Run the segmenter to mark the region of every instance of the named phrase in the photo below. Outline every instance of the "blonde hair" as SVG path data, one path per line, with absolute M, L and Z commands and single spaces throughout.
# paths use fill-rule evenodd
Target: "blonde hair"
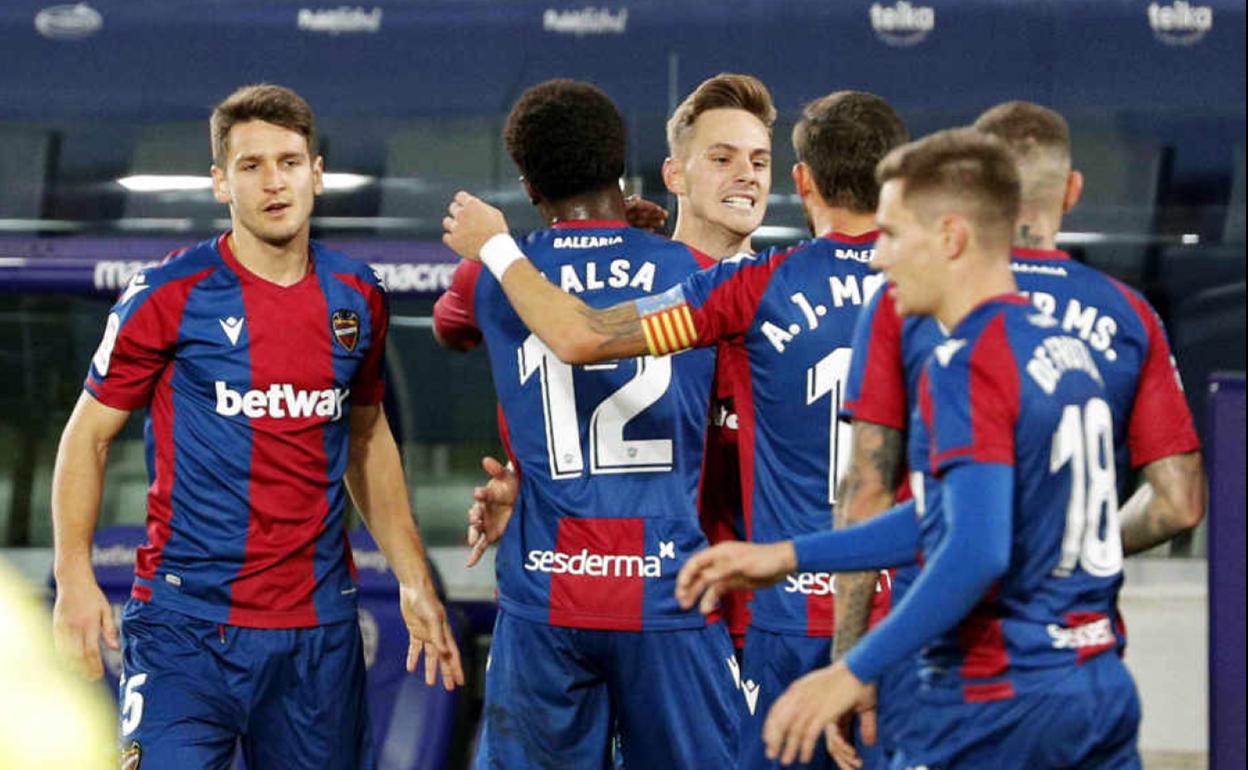
M 666 130 L 669 152 L 674 157 L 681 157 L 689 134 L 696 120 L 705 112 L 716 109 L 741 109 L 757 117 L 766 127 L 769 133 L 776 118 L 776 110 L 769 91 L 760 80 L 750 75 L 727 73 L 721 73 L 702 82 L 675 110 L 667 122 Z

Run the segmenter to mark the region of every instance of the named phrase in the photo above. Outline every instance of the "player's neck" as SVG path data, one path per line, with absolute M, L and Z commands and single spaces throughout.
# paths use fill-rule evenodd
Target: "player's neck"
M 813 235 L 818 238 L 834 233 L 852 236 L 860 236 L 877 230 L 874 212 L 865 213 L 852 211 L 844 208 L 813 205 L 808 207 L 807 212 Z
M 625 221 L 627 218 L 622 194 L 617 187 L 613 186 L 602 190 L 575 196 L 556 202 L 543 201 L 538 204 L 539 212 L 547 223 L 552 225 L 560 222 L 575 221 Z
M 309 267 L 309 229 L 305 226 L 294 238 L 283 244 L 272 244 L 258 238 L 245 228 L 234 228 L 229 237 L 229 246 L 234 257 L 245 269 L 269 282 L 282 286 L 288 286 L 298 282 L 307 274 Z
M 1029 210 L 1025 208 L 1019 217 L 1014 236 L 1013 247 L 1020 248 L 1042 250 L 1053 250 L 1057 248 L 1056 238 L 1061 226 L 1061 218 L 1060 208 L 1054 213 Z
M 1058 249 L 1056 239 L 1058 228 L 1021 220 L 1016 229 L 1013 242 L 1013 246 L 1017 248 L 1050 251 Z
M 1003 254 L 992 258 L 981 253 L 965 259 L 960 270 L 950 276 L 942 295 L 942 300 L 933 316 L 947 329 L 952 330 L 970 313 L 984 302 L 994 297 L 1018 292 L 1018 287 L 1008 259 Z
M 685 216 L 678 212 L 677 220 L 672 236 L 673 240 L 683 243 L 717 260 L 733 256 L 742 252 L 753 253 L 750 235 L 741 235 L 708 221 Z

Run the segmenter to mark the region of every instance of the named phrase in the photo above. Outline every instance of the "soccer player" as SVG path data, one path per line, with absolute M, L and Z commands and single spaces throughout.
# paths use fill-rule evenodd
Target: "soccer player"
M 1137 766 L 1138 696 L 1119 655 L 1115 608 L 1122 567 L 1114 446 L 1116 394 L 1109 384 L 1121 376 L 1093 352 L 1097 344 L 1020 296 L 1008 256 L 1021 199 L 1016 163 L 1001 140 L 970 128 L 940 132 L 891 153 L 878 168 L 882 189 L 878 215 L 881 237 L 875 265 L 885 272 L 898 313 L 931 316 L 951 332 L 923 366 L 909 444 L 910 463 L 927 469 L 912 501 L 860 526 L 733 554 L 712 549 L 690 561 L 678 582 L 682 603 L 692 603 L 705 589 L 775 580 L 795 568 L 861 569 L 922 560 L 919 576 L 894 611 L 843 659 L 798 681 L 774 706 L 763 729 L 770 754 L 786 763 L 811 755 L 818 738 L 844 714 L 873 705 L 870 683 L 923 648 L 923 688 L 910 696 L 902 766 L 1011 767 Z M 938 478 L 942 499 L 934 506 L 926 495 Z M 1140 356 L 1143 350 L 1122 346 L 1119 356 Z
M 860 92 L 837 92 L 808 104 L 793 134 L 798 157 L 793 176 L 817 238 L 790 249 L 722 262 L 665 293 L 598 311 L 553 287 L 505 238 L 490 239 L 507 228 L 499 213 L 464 193 L 452 203 L 445 241 L 468 259 L 481 252 L 521 317 L 566 362 L 590 362 L 643 353 L 662 355 L 741 336 L 749 363 L 736 391 L 741 434 L 744 500 L 751 540 L 770 542 L 830 527 L 839 451 L 847 438 L 835 429 L 841 389 L 849 364 L 849 339 L 860 307 L 881 280 L 866 267 L 874 249 L 875 162 L 905 139 L 905 127 L 883 99 Z M 743 661 L 742 684 L 747 712 L 739 759 L 742 768 L 768 764 L 759 738 L 766 705 L 792 680 L 828 659 L 833 589 L 827 574 L 795 574 L 787 585 L 755 595 Z
M 712 350 L 675 358 L 626 357 L 596 366 L 574 367 L 562 362 L 513 310 L 493 275 L 480 271 L 465 291 L 467 313 L 486 342 L 508 440 L 520 480 L 519 496 L 496 558 L 500 606 L 489 662 L 477 767 L 602 767 L 609 761 L 612 732 L 618 730 L 624 764 L 642 767 L 720 768 L 730 763 L 737 730 L 731 644 L 724 626 L 677 607 L 672 591 L 680 563 L 706 543 L 696 512 L 700 464 L 715 362 Z M 507 118 L 504 139 L 532 201 L 551 227 L 524 238 L 524 247 L 563 290 L 597 307 L 644 296 L 677 283 L 712 261 L 684 245 L 626 226 L 618 181 L 624 170 L 625 132 L 622 116 L 607 96 L 590 84 L 554 79 L 525 90 Z
M 138 550 L 134 587 L 123 614 L 122 751 L 136 766 L 226 768 L 240 737 L 248 766 L 268 768 L 374 768 L 365 697 L 365 671 L 357 613 L 357 583 L 343 525 L 345 494 L 349 492 L 400 582 L 400 607 L 410 635 L 408 671 L 425 652 L 426 681 L 432 685 L 439 671 L 447 689 L 464 682 L 459 658 L 411 513 L 397 449 L 381 408 L 383 354 L 388 323 L 384 291 L 368 267 L 309 240 L 310 211 L 323 183 L 312 112 L 301 96 L 277 85 L 241 87 L 213 109 L 211 121 L 213 194 L 230 208 L 231 231 L 183 251 L 135 277 L 115 304 L 58 451 L 52 490 L 57 593 L 54 621 L 58 649 L 89 676 L 100 677 L 99 637 L 118 646 L 110 608 L 92 575 L 90 557 L 108 446 L 134 409 L 149 408 L 154 472 L 147 505 L 148 543 Z
M 664 181 L 679 203 L 673 238 L 716 260 L 752 251 L 751 235 L 762 222 L 771 185 L 771 127 L 777 115 L 769 93 L 760 80 L 747 75 L 722 73 L 702 82 L 674 111 L 667 124 L 667 138 L 670 155 L 663 165 Z M 738 465 L 737 420 L 733 398 L 734 374 L 744 363 L 744 351 L 737 339 L 717 346 L 715 392 L 711 409 L 699 504 L 703 526 L 713 542 L 745 536 Z M 502 535 L 514 496 L 515 478 L 498 461 L 483 457 L 483 467 L 492 479 L 475 494 L 479 498 L 469 513 L 470 566 L 478 561 L 487 546 Z M 461 351 L 476 346 L 481 339 L 471 314 L 471 291 L 481 264 L 466 260 L 457 267 L 452 284 L 434 306 L 434 336 L 445 346 Z M 747 595 L 733 594 L 725 598 L 723 612 L 736 646 L 742 646 L 748 620 Z
M 1103 371 L 1114 376 L 1107 380 L 1118 429 L 1115 433 L 1119 485 L 1128 479 L 1126 463 L 1141 469 L 1146 483 L 1120 510 L 1124 551 L 1127 555 L 1146 550 L 1197 524 L 1203 516 L 1205 480 L 1192 420 L 1177 382 L 1164 332 L 1151 308 L 1139 294 L 1111 278 L 1071 260 L 1055 246 L 1063 214 L 1076 204 L 1082 187 L 1082 175 L 1072 168 L 1068 126 L 1060 114 L 1039 105 L 1015 100 L 987 110 L 974 126 L 1005 141 L 1019 165 L 1022 195 L 1021 212 L 1014 231 L 1013 270 L 1018 284 L 1040 310 L 1060 321 L 1063 329 L 1087 340 Z M 859 323 L 843 416 L 853 420 L 853 458 L 838 506 L 838 526 L 866 521 L 889 506 L 898 476 L 906 464 L 902 448 L 915 401 L 920 368 L 944 336 L 936 322 L 924 316 L 901 320 L 889 293 L 881 293 L 867 306 Z M 838 575 L 835 658 L 842 658 L 866 630 L 874 573 L 870 582 L 851 574 Z M 909 665 L 885 673 L 880 682 L 880 734 L 886 746 L 894 745 L 904 725 L 905 707 L 918 687 L 917 672 Z M 893 581 L 894 601 L 899 600 L 917 572 L 916 566 L 899 570 Z M 937 490 L 928 490 L 928 508 L 935 507 Z M 916 459 L 912 472 L 927 468 Z

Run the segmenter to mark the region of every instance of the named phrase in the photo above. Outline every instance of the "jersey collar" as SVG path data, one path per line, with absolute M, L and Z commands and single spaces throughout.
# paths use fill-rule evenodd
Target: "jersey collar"
M 1070 260 L 1069 254 L 1064 251 L 1057 249 L 1037 249 L 1016 247 L 1011 250 L 1011 256 L 1013 259 L 1026 260 Z
M 562 229 L 621 229 L 629 227 L 628 222 L 617 220 L 562 220 L 556 222 L 551 225 L 551 229 L 561 230 Z

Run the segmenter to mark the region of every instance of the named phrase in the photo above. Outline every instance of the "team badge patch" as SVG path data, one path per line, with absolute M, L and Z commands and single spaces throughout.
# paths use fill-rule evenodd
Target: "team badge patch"
M 332 329 L 336 340 L 349 352 L 354 352 L 359 340 L 360 323 L 358 314 L 350 310 L 340 309 L 334 311 L 331 321 Z
M 127 747 L 122 750 L 120 760 L 120 766 L 121 770 L 139 770 L 142 752 L 140 744 L 136 741 L 132 741 Z

